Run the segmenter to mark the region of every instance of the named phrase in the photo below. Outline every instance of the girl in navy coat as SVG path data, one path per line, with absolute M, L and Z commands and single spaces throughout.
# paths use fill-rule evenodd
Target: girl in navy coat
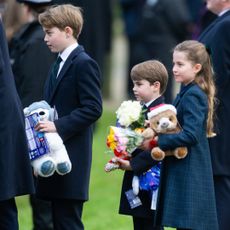
M 173 55 L 173 72 L 175 81 L 182 84 L 181 90 L 174 102 L 177 109 L 177 117 L 183 129 L 180 133 L 174 134 L 165 134 L 159 135 L 158 141 L 159 147 L 164 150 L 171 149 L 181 146 L 187 146 L 188 150 L 188 154 L 186 158 L 180 160 L 173 157 L 166 157 L 162 165 L 162 169 L 157 214 L 157 218 L 158 224 L 178 228 L 176 229 L 205 230 L 211 229 L 214 230 L 218 229 L 214 192 L 210 154 L 207 136 L 213 136 L 213 119 L 215 86 L 214 85 L 212 68 L 209 55 L 204 45 L 195 41 L 185 41 L 175 47 Z

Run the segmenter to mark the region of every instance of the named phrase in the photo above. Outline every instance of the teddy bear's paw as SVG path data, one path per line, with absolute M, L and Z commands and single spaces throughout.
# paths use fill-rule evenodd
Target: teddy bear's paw
M 155 160 L 160 161 L 164 159 L 165 155 L 165 153 L 159 148 L 158 147 L 154 148 L 151 152 L 151 157 Z
M 57 164 L 56 169 L 57 173 L 60 175 L 64 175 L 70 172 L 72 167 L 71 168 L 71 163 L 66 161 L 65 162 L 59 163 Z
M 43 177 L 48 177 L 52 175 L 53 175 L 53 174 L 55 171 L 55 165 L 53 161 L 49 160 L 48 160 L 44 162 L 43 162 L 40 168 L 39 175 Z
M 179 147 L 181 148 L 177 148 L 175 152 L 175 156 L 179 159 L 182 159 L 186 157 L 187 155 L 187 148 L 185 147 Z
M 142 133 L 141 135 L 145 138 L 143 139 L 151 139 L 155 136 L 155 132 L 150 128 L 146 128 Z

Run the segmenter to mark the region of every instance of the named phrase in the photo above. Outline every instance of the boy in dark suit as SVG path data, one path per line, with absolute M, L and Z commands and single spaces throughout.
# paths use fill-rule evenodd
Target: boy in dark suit
M 159 226 L 154 226 L 154 212 L 151 208 L 151 203 L 152 197 L 150 191 L 140 190 L 138 195 L 141 201 L 142 205 L 134 208 L 131 208 L 125 193 L 131 189 L 132 189 L 132 180 L 134 175 L 141 175 L 158 163 L 151 158 L 150 151 L 144 151 L 138 148 L 133 154 L 133 158 L 129 161 L 117 159 L 120 165 L 120 169 L 126 170 L 124 176 L 121 194 L 120 207 L 119 213 L 133 216 L 133 220 L 134 230 L 157 230 L 164 229 Z M 164 99 L 162 96 L 166 89 L 168 79 L 168 75 L 167 71 L 165 67 L 161 62 L 155 60 L 151 60 L 140 63 L 134 66 L 131 71 L 131 77 L 134 84 L 133 92 L 137 100 L 143 102 L 146 108 L 146 114 L 150 111 L 151 107 L 164 103 Z
M 51 200 L 52 206 L 53 222 L 55 230 L 76 230 L 85 229 L 81 220 L 83 205 L 84 201 L 88 200 L 89 181 L 92 155 L 92 130 L 94 122 L 101 116 L 102 110 L 102 101 L 100 88 L 101 80 L 100 72 L 97 63 L 87 55 L 82 46 L 79 45 L 77 41 L 82 29 L 83 21 L 81 8 L 66 4 L 53 7 L 39 15 L 39 20 L 45 32 L 45 36 L 44 40 L 52 52 L 59 53 L 58 57 L 59 63 L 56 62 L 51 70 L 45 86 L 45 98 L 50 105 L 56 108 L 59 118 L 53 122 L 42 122 L 38 124 L 37 129 L 46 132 L 57 132 L 62 138 L 67 149 L 72 165 L 72 171 L 64 176 L 54 175 L 48 178 L 38 178 L 37 195 L 42 198 Z

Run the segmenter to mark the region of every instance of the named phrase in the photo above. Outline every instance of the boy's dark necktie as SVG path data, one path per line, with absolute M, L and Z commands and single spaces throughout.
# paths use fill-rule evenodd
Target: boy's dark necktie
M 148 107 L 144 104 L 142 107 L 142 112 L 144 113 L 145 119 L 147 119 Z
M 54 87 L 56 83 L 58 71 L 60 66 L 61 61 L 62 63 L 62 59 L 59 55 L 58 57 L 54 64 L 52 68 L 51 75 L 51 81 L 52 87 Z

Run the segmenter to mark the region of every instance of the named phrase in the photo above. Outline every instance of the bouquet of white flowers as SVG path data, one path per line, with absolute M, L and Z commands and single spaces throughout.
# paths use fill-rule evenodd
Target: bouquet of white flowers
M 120 106 L 116 112 L 117 117 L 117 121 L 120 126 L 126 128 L 131 128 L 129 129 L 134 130 L 137 128 L 143 128 L 144 126 L 145 120 L 144 111 L 142 110 L 142 106 L 139 101 L 135 101 L 127 100 L 129 101 L 124 101 Z
M 110 126 L 109 133 L 106 141 L 107 145 L 111 150 L 108 152 L 113 152 L 114 156 L 124 159 L 130 159 L 133 151 L 139 146 L 140 146 L 143 140 L 141 133 L 144 129 L 144 125 L 145 119 L 144 113 L 142 110 L 142 106 L 139 101 L 135 101 L 127 100 L 129 101 L 124 101 L 116 111 L 117 121 L 117 126 Z M 115 161 L 113 157 L 106 165 L 104 170 L 108 172 L 113 170 L 119 168 L 119 166 Z

